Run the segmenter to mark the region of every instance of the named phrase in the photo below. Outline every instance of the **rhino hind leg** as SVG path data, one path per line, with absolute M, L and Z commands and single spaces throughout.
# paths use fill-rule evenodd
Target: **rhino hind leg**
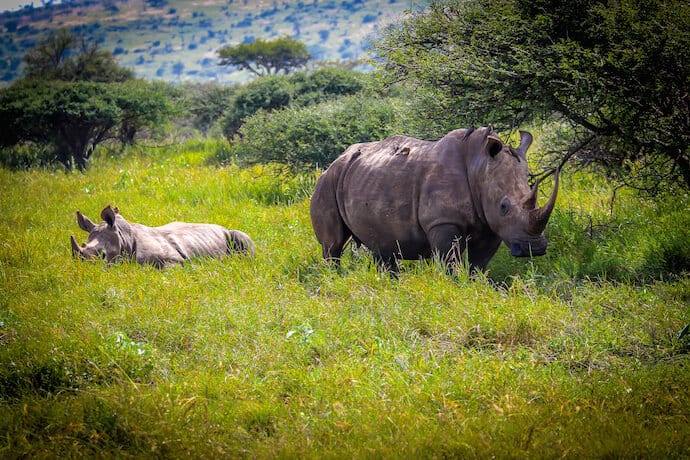
M 352 235 L 352 233 L 345 223 L 340 214 L 334 192 L 330 184 L 324 184 L 318 183 L 311 201 L 310 210 L 312 225 L 317 239 L 321 246 L 323 259 L 339 266 L 341 257 L 345 246 Z
M 227 235 L 228 253 L 239 252 L 239 253 L 251 256 L 255 256 L 255 246 L 251 238 L 245 233 L 238 230 L 229 230 Z
M 333 221 L 328 225 L 315 225 L 317 239 L 321 245 L 323 259 L 333 263 L 339 267 L 341 257 L 346 244 L 352 235 L 349 229 L 338 216 L 338 220 Z
M 344 226 L 332 233 L 334 234 L 329 236 L 320 241 L 322 248 L 322 255 L 325 260 L 332 262 L 337 266 L 340 264 L 340 260 L 346 244 L 350 236 L 348 228 Z

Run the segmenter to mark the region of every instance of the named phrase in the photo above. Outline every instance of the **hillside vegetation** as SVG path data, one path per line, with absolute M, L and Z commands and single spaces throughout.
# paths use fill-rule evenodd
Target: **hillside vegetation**
M 160 149 L 143 148 L 125 158 L 111 157 L 102 149 L 84 175 L 35 169 L 17 172 L 0 170 L 0 428 L 2 457 L 162 457 L 166 458 L 367 457 L 419 458 L 456 457 L 649 457 L 684 458 L 690 456 L 689 336 L 677 337 L 690 318 L 690 198 L 686 195 L 650 201 L 619 191 L 611 208 L 611 187 L 603 177 L 583 172 L 564 175 L 557 207 L 546 231 L 551 243 L 546 257 L 514 260 L 503 247 L 483 275 L 471 280 L 465 272 L 452 277 L 433 262 L 406 262 L 398 280 L 378 271 L 365 251 L 349 249 L 339 272 L 322 263 L 309 220 L 308 203 L 317 173 L 280 175 L 269 166 L 217 168 L 206 164 L 217 148 L 207 141 Z M 74 215 L 77 208 L 96 221 L 102 207 L 116 204 L 128 220 L 156 226 L 175 220 L 213 222 L 248 232 L 257 244 L 257 257 L 197 261 L 163 271 L 130 263 L 108 266 L 71 259 L 69 235 L 85 240 Z
M 257 38 L 270 39 L 286 35 L 306 43 L 314 59 L 320 61 L 352 61 L 364 56 L 368 38 L 382 27 L 399 17 L 413 4 L 407 0 L 312 0 L 308 1 L 286 0 L 275 1 L 227 0 L 184 1 L 179 0 L 75 0 L 42 8 L 29 8 L 0 14 L 0 81 L 9 82 L 21 76 L 21 62 L 26 53 L 53 32 L 64 27 L 114 54 L 120 64 L 135 71 L 138 77 L 149 79 L 233 82 L 247 80 L 248 72 L 236 72 L 218 65 L 218 48 L 249 42 Z

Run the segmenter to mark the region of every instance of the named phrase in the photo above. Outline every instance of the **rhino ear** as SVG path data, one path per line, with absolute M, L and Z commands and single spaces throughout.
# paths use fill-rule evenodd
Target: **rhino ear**
M 95 224 L 89 219 L 85 216 L 79 211 L 76 212 L 77 216 L 77 220 L 79 227 L 83 230 L 87 232 L 91 232 L 95 226 Z
M 101 213 L 101 217 L 110 227 L 114 226 L 115 220 L 115 212 L 109 204 L 108 206 L 107 206 L 103 209 Z
M 487 150 L 491 157 L 495 157 L 499 153 L 500 153 L 503 148 L 503 143 L 496 135 L 490 134 L 492 135 L 487 136 Z

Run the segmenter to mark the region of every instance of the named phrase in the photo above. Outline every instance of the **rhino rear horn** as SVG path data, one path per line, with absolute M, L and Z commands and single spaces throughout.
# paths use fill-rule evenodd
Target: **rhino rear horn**
M 77 217 L 77 221 L 80 228 L 85 231 L 90 233 L 93 229 L 95 225 L 89 218 L 85 216 L 79 211 L 76 212 Z
M 531 145 L 533 141 L 533 136 L 529 132 L 525 131 L 520 131 L 520 143 L 515 152 L 523 159 L 527 159 L 526 158 L 527 151 Z

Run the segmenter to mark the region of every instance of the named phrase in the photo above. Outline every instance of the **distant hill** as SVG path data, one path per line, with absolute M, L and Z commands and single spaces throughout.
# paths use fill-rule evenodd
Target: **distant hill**
M 132 69 L 138 76 L 151 80 L 232 82 L 246 80 L 248 75 L 218 65 L 217 50 L 223 46 L 249 42 L 257 38 L 269 39 L 287 35 L 304 42 L 316 60 L 349 61 L 364 56 L 369 37 L 420 3 L 413 0 L 132 0 L 74 0 L 38 8 L 26 8 L 0 14 L 0 82 L 8 83 L 22 75 L 22 59 L 27 52 L 56 29 L 66 27 L 91 42 L 95 41 L 104 49 L 111 51 L 122 65 Z

